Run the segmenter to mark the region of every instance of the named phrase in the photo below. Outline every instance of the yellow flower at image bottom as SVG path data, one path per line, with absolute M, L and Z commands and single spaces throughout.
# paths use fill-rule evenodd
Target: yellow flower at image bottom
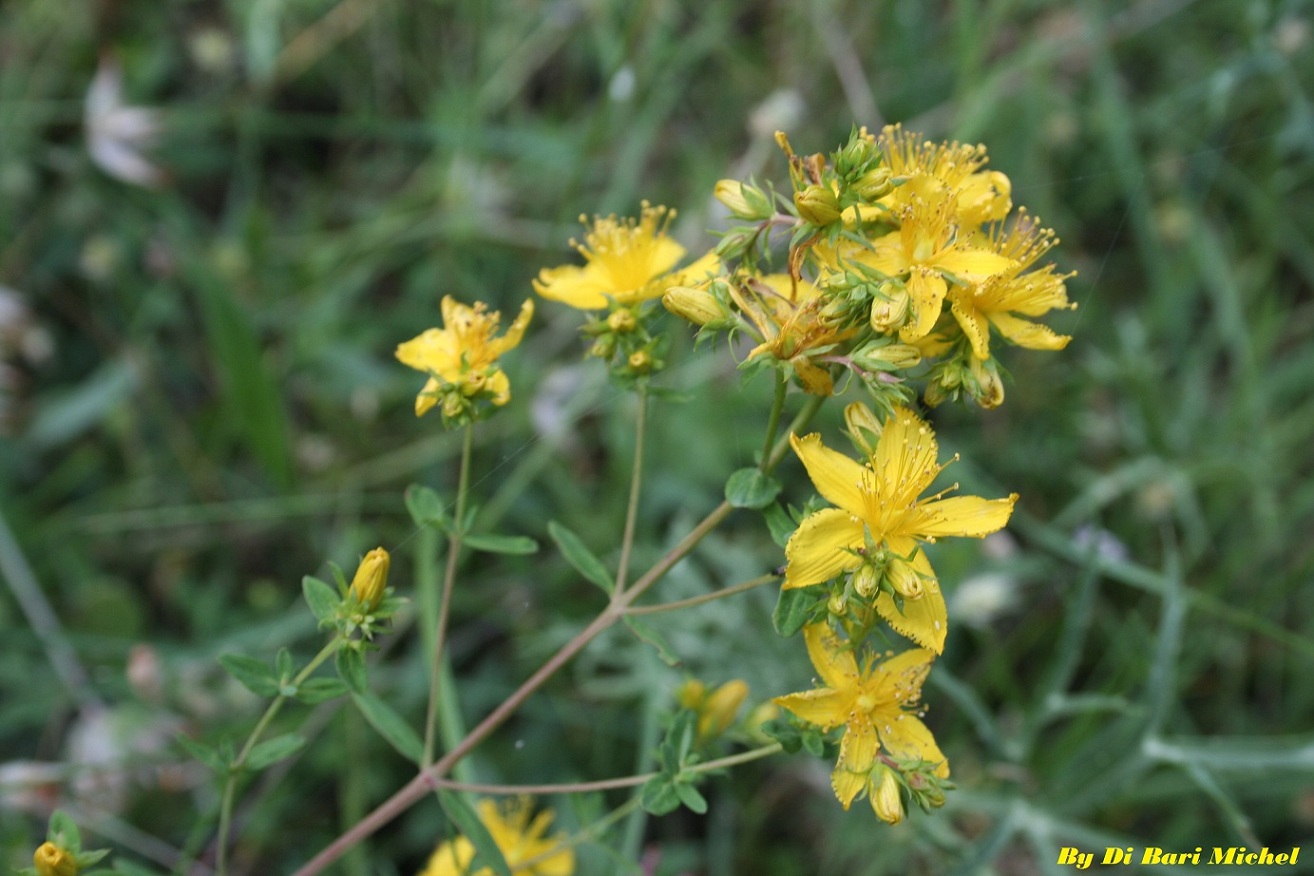
M 513 872 L 521 876 L 571 876 L 574 871 L 575 861 L 573 852 L 559 836 L 548 838 L 543 837 L 553 818 L 553 812 L 544 811 L 530 819 L 532 803 L 527 797 L 505 803 L 501 808 L 493 800 L 482 800 L 476 806 L 477 813 Z M 493 876 L 493 871 L 485 866 L 474 872 L 468 869 L 475 856 L 474 845 L 463 835 L 453 840 L 440 844 L 419 876 Z
M 926 649 L 909 650 L 879 663 L 873 661 L 861 669 L 850 645 L 840 639 L 824 622 L 806 627 L 803 631 L 808 653 L 824 687 L 775 698 L 774 703 L 826 731 L 844 725 L 838 761 L 832 775 L 832 785 L 838 799 L 847 809 L 860 792 L 867 789 L 878 815 L 888 821 L 892 807 L 871 786 L 880 748 L 895 758 L 937 764 L 935 774 L 947 779 L 949 767 L 931 732 L 914 713 L 934 655 Z

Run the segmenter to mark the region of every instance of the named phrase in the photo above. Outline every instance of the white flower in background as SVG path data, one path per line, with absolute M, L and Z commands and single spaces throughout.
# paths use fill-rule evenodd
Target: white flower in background
M 123 105 L 121 68 L 112 57 L 103 54 L 96 74 L 86 95 L 84 116 L 88 150 L 94 162 L 109 175 L 128 183 L 145 187 L 157 187 L 165 182 L 166 174 L 143 155 L 157 140 L 163 126 L 159 112 L 153 109 Z
M 1019 583 L 1011 576 L 1000 573 L 982 573 L 964 580 L 951 595 L 949 613 L 960 622 L 978 629 L 984 629 L 1016 607 L 1020 600 Z

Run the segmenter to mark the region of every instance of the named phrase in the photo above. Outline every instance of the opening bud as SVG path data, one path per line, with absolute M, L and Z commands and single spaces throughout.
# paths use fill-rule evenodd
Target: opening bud
M 773 212 L 770 201 L 761 190 L 736 180 L 722 179 L 715 184 L 714 195 L 735 217 L 747 220 L 759 221 L 769 218 Z
M 47 841 L 37 848 L 33 856 L 34 865 L 39 876 L 76 876 L 79 869 L 77 862 L 73 854 L 51 842 Z
M 870 323 L 873 330 L 883 333 L 890 333 L 903 326 L 907 319 L 909 304 L 909 295 L 902 283 L 888 281 L 880 286 L 878 296 L 873 302 L 870 317 Z
M 865 202 L 874 202 L 885 196 L 895 188 L 892 174 L 889 168 L 884 166 L 880 166 L 867 172 L 856 181 L 852 190 Z
M 924 586 L 920 576 L 907 561 L 892 556 L 886 569 L 886 576 L 893 590 L 905 599 L 912 600 L 920 599 L 924 592 Z
M 897 824 L 904 819 L 904 810 L 898 781 L 890 769 L 882 766 L 877 766 L 875 771 L 880 773 L 879 779 L 874 773 L 870 781 L 869 799 L 876 816 L 888 824 Z
M 367 553 L 358 567 L 350 586 L 350 592 L 367 611 L 375 609 L 382 599 L 387 585 L 387 579 L 390 563 L 390 555 L 384 548 L 380 547 Z
M 850 439 L 857 448 L 869 456 L 874 456 L 877 442 L 882 431 L 883 425 L 869 406 L 859 401 L 845 407 L 844 417 Z
M 830 188 L 816 184 L 812 184 L 794 194 L 794 202 L 801 218 L 812 225 L 821 226 L 829 225 L 840 218 L 841 212 L 836 194 Z
M 726 313 L 718 300 L 705 286 L 674 286 L 667 289 L 661 300 L 667 310 L 697 325 L 702 326 L 725 317 Z
M 865 599 L 869 599 L 875 596 L 879 590 L 880 577 L 875 568 L 870 563 L 865 563 L 853 573 L 852 580 L 854 590 Z
M 607 318 L 606 322 L 609 329 L 614 332 L 623 334 L 633 332 L 637 325 L 637 321 L 633 312 L 629 309 L 621 308 L 611 313 Z
M 981 361 L 973 357 L 970 364 L 971 385 L 969 388 L 973 397 L 981 407 L 988 409 L 997 407 L 1004 402 L 1004 387 L 996 366 L 992 360 Z

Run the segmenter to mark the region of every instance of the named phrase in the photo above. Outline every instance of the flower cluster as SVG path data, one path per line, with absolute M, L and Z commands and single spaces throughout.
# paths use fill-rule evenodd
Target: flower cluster
M 999 365 L 990 347 L 991 332 L 1020 347 L 1060 350 L 1070 339 L 1030 319 L 1072 305 L 1065 294 L 1068 275 L 1038 264 L 1058 240 L 1022 208 L 1012 217 L 1011 183 L 1003 173 L 986 169 L 986 149 L 957 143 L 932 144 L 893 125 L 876 137 L 860 129 L 833 155 L 796 156 L 783 134 L 777 138 L 789 159 L 793 195 L 789 200 L 747 183 L 723 179 L 715 194 L 744 225 L 731 228 L 716 249 L 722 269 L 698 282 L 669 289 L 662 298 L 668 309 L 703 327 L 703 333 L 744 332 L 758 341 L 743 363 L 749 367 L 778 367 L 793 375 L 806 392 L 827 397 L 836 391 L 836 380 L 847 373 L 865 384 L 883 413 L 914 400 L 909 378 L 925 377 L 924 401 L 932 406 L 965 394 L 986 408 L 1001 404 L 1004 394 Z M 765 272 L 774 230 L 792 230 L 786 275 Z

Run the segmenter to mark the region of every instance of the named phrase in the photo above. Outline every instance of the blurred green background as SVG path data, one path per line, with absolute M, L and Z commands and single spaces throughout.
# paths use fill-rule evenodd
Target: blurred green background
M 91 841 L 167 867 L 179 847 L 205 846 L 214 790 L 169 741 L 181 728 L 210 740 L 245 736 L 260 706 L 220 673 L 218 654 L 318 650 L 298 581 L 381 544 L 394 550 L 393 583 L 404 592 L 434 575 L 436 536 L 413 531 L 400 491 L 414 481 L 452 493 L 458 442 L 411 408 L 423 377 L 392 361 L 394 345 L 437 323 L 442 294 L 517 310 L 539 268 L 567 261 L 579 213 L 637 213 L 640 198 L 680 208 L 676 235 L 697 249 L 725 222 L 709 194 L 718 177 L 786 178 L 770 134 L 783 127 L 801 152 L 833 150 L 856 124 L 900 122 L 931 137 L 985 142 L 1022 203 L 1058 231 L 1077 311 L 1049 320 L 1075 340 L 1060 354 L 1007 350 L 1008 398 L 1000 410 L 940 408 L 933 417 L 966 492 L 1023 495 L 1008 536 L 936 548 L 954 627 L 927 691 L 929 719 L 962 787 L 943 811 L 888 830 L 861 804 L 845 814 L 830 795 L 827 763 L 779 756 L 710 783 L 711 814 L 630 820 L 580 856 L 580 873 L 619 873 L 642 852 L 652 874 L 1056 873 L 1059 847 L 1298 846 L 1314 862 L 1314 465 L 1314 6 L 1244 0 L 820 2 L 240 0 L 9 0 L 0 7 L 0 566 L 0 866 L 27 865 L 53 800 L 77 814 Z M 643 769 L 681 678 L 748 679 L 756 701 L 807 687 L 811 673 L 800 645 L 771 631 L 772 587 L 655 621 L 686 662 L 672 670 L 626 633 L 604 636 L 476 754 L 469 775 L 488 782 L 599 779 Z M 515 398 L 478 436 L 475 473 L 483 525 L 539 538 L 559 518 L 605 555 L 618 543 L 632 448 L 633 404 L 582 357 L 578 314 L 541 301 L 527 340 L 507 361 Z M 724 478 L 759 448 L 770 387 L 741 387 L 725 348 L 693 348 L 673 318 L 677 354 L 665 383 L 688 397 L 655 406 L 637 563 L 653 560 L 719 500 Z M 478 556 L 465 565 L 451 640 L 465 716 L 480 717 L 601 606 L 602 597 L 550 550 L 531 559 Z M 318 710 L 309 753 L 253 786 L 240 808 L 239 872 L 287 873 L 409 777 L 408 767 L 353 714 Z M 742 512 L 657 590 L 672 600 L 752 577 L 783 561 L 759 518 Z M 348 857 L 341 873 L 412 874 L 447 828 L 428 800 Z M 399 636 L 374 679 L 392 704 L 419 722 L 426 692 L 420 635 Z M 549 801 L 566 829 L 603 810 L 602 799 Z M 796 465 L 786 463 L 787 497 L 800 504 L 812 489 Z M 28 617 L 39 588 L 63 629 Z M 819 423 L 835 443 L 839 403 Z

